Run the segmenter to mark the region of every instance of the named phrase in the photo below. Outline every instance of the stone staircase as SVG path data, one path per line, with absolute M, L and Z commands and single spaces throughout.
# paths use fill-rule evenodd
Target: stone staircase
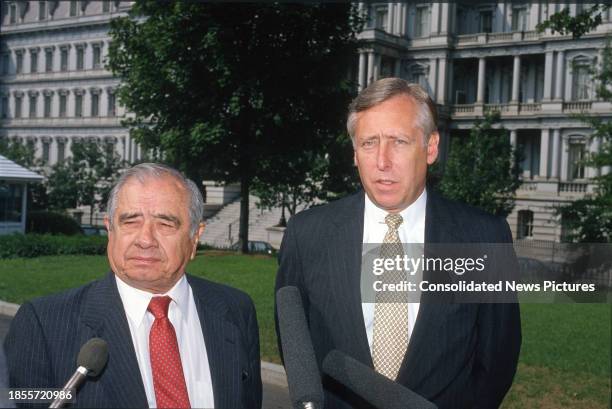
M 200 240 L 201 243 L 210 245 L 219 248 L 227 248 L 239 240 L 239 231 L 240 205 L 240 198 L 237 198 L 224 206 L 214 215 L 205 220 L 206 226 L 205 230 Z M 275 248 L 281 243 L 270 238 L 270 233 L 266 228 L 277 225 L 282 213 L 281 208 L 274 208 L 270 210 L 257 208 L 258 198 L 251 195 L 249 198 L 249 241 L 263 241 L 271 243 Z

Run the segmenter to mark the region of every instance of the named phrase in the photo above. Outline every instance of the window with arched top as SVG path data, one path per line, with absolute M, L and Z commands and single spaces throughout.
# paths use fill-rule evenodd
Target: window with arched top
M 578 135 L 573 135 L 568 140 L 568 168 L 567 177 L 568 181 L 585 179 L 585 164 L 584 164 L 586 148 L 584 136 Z
M 517 236 L 517 239 L 532 238 L 533 236 L 533 223 L 534 215 L 533 211 L 529 210 L 519 210 L 518 213 Z
M 592 99 L 592 68 L 594 61 L 588 57 L 582 56 L 578 56 L 572 60 L 571 66 L 572 86 L 572 100 L 588 100 Z

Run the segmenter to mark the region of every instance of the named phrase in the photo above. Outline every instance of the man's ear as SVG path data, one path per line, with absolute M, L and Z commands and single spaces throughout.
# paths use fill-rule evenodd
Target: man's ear
M 438 156 L 439 151 L 438 146 L 439 148 L 439 141 L 440 137 L 438 132 L 433 132 L 430 136 L 427 143 L 427 164 L 429 165 L 433 164 L 436 160 Z
M 110 232 L 110 220 L 108 216 L 106 214 L 103 221 L 105 226 L 107 232 Z
M 199 242 L 199 240 L 205 229 L 205 223 L 201 222 L 198 227 L 198 229 L 193 239 L 193 244 L 192 251 L 190 259 L 192 260 L 195 258 L 197 251 L 197 246 Z

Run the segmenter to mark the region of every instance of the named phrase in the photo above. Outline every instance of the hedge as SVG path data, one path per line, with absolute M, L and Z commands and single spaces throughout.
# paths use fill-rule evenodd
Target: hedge
M 28 234 L 14 234 L 8 235 L 0 236 L 0 259 L 15 258 L 27 258 L 51 255 L 101 255 L 106 253 L 107 237 L 103 236 L 89 236 L 79 235 L 71 236 Z
M 77 221 L 69 215 L 52 211 L 41 210 L 37 211 L 31 211 L 27 214 L 26 233 L 47 234 L 54 234 L 71 235 L 82 234 L 82 230 Z

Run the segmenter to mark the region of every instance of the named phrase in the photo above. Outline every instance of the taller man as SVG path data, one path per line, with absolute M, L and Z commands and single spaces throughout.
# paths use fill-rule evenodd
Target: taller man
M 244 408 L 260 408 L 262 402 L 258 329 L 253 303 L 247 295 L 237 290 L 185 274 L 187 263 L 195 257 L 197 242 L 204 228 L 202 221 L 203 203 L 198 187 L 174 169 L 159 164 L 140 164 L 123 173 L 110 195 L 106 224 L 108 231 L 108 259 L 112 271 L 104 278 L 73 290 L 24 303 L 15 317 L 5 342 L 10 376 L 10 386 L 16 388 L 60 388 L 76 369 L 76 357 L 82 345 L 94 336 L 104 339 L 109 347 L 109 362 L 101 375 L 86 382 L 77 394 L 73 407 Z
M 512 243 L 511 235 L 506 221 L 468 206 L 446 200 L 426 189 L 427 167 L 437 159 L 439 138 L 435 105 L 422 88 L 398 78 L 387 78 L 374 83 L 362 91 L 350 105 L 347 126 L 354 148 L 354 162 L 358 169 L 364 192 L 298 214 L 289 222 L 281 248 L 276 288 L 294 284 L 300 289 L 319 366 L 329 350 L 338 349 L 434 402 L 442 409 L 495 408 L 499 406 L 510 386 L 515 373 L 521 341 L 518 304 L 462 304 L 410 303 L 402 309 L 390 310 L 362 299 L 360 285 L 362 249 L 366 243 L 471 243 Z M 356 395 L 325 376 L 325 409 L 367 407 Z

